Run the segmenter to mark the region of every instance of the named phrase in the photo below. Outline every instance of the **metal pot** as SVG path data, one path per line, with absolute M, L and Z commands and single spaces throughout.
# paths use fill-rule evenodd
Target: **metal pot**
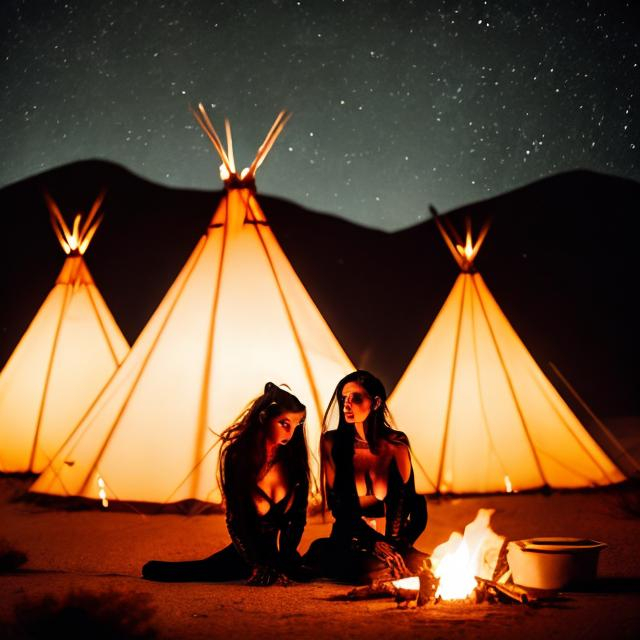
M 596 579 L 597 573 L 597 564 L 600 551 L 607 546 L 605 543 L 587 539 L 562 537 L 547 537 L 508 542 L 507 558 L 514 583 L 526 587 L 544 589 L 561 589 L 571 586 L 584 586 Z

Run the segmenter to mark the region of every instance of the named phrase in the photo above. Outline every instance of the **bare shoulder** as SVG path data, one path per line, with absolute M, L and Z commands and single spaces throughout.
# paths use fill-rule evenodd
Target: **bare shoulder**
M 398 446 L 402 446 L 409 447 L 409 440 L 405 433 L 399 430 L 394 429 L 389 432 L 388 441 L 392 444 Z
M 393 432 L 393 437 L 389 440 L 389 444 L 394 456 L 398 470 L 404 482 L 408 482 L 411 472 L 411 459 L 408 439 L 404 433 L 399 431 Z

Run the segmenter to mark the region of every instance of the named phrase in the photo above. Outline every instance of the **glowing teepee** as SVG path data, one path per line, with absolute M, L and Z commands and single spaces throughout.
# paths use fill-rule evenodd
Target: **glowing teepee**
M 458 277 L 449 296 L 390 398 L 391 411 L 399 427 L 408 433 L 417 463 L 416 480 L 420 492 L 457 493 L 507 492 L 544 487 L 563 488 L 591 487 L 621 481 L 624 477 L 590 436 L 539 368 L 493 298 L 480 274 L 474 271 L 474 261 L 487 233 L 486 224 L 474 244 L 468 222 L 465 243 L 451 227 L 452 238 L 437 218 L 436 223 L 462 272 Z
M 227 189 L 206 232 L 132 348 L 129 356 L 55 459 L 32 488 L 34 492 L 162 503 L 191 499 L 219 502 L 221 498 L 216 481 L 218 434 L 236 418 L 251 398 L 260 394 L 266 382 L 286 383 L 307 407 L 307 434 L 311 453 L 317 448 L 322 414 L 337 381 L 353 367 L 280 248 L 255 197 L 255 173 L 286 123 L 286 113 L 280 113 L 251 165 L 239 173 L 235 166 L 229 125 L 226 121 L 227 152 L 223 147 L 202 105 L 194 114 L 223 161 L 219 171 Z M 317 478 L 317 461 L 311 469 Z
M 0 472 L 41 472 L 125 357 L 129 347 L 90 275 L 83 256 L 101 220 L 96 218 L 103 198 L 99 195 L 83 224 L 81 213 L 76 216 L 71 230 L 66 224 L 55 202 L 47 195 L 53 228 L 67 257 L 54 286 L 37 313 L 0 375 Z

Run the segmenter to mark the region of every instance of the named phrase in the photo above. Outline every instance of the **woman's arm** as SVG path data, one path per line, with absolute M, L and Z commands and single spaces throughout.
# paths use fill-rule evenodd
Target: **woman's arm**
M 403 483 L 407 483 L 411 474 L 412 468 L 410 454 L 408 446 L 401 444 L 395 446 L 393 450 L 394 457 L 398 471 L 400 474 Z
M 280 560 L 279 565 L 285 570 L 296 564 L 300 557 L 297 551 L 306 523 L 308 496 L 308 486 L 304 483 L 299 483 L 294 488 L 293 501 L 290 508 L 285 514 L 285 521 L 280 532 L 279 541 L 279 552 Z
M 226 481 L 225 485 L 226 517 L 227 528 L 233 544 L 241 557 L 252 571 L 248 583 L 267 586 L 279 580 L 280 575 L 276 569 L 277 563 L 276 532 L 266 531 L 259 521 L 251 493 L 246 485 L 245 479 L 241 475 L 243 471 L 242 466 L 238 465 L 234 455 L 230 453 L 226 461 Z
M 333 490 L 335 479 L 335 462 L 332 455 L 333 447 L 333 435 L 330 431 L 322 435 L 321 440 L 321 462 L 325 476 L 326 490 Z
M 427 511 L 425 497 L 416 493 L 409 447 L 403 443 L 395 446 L 393 461 L 396 467 L 389 470 L 389 481 L 386 501 L 386 526 L 385 537 L 401 549 L 411 546 L 426 527 L 427 519 Z
M 247 495 L 243 496 L 234 488 L 234 483 L 228 482 L 228 496 L 226 500 L 226 525 L 233 544 L 244 561 L 251 567 L 261 564 L 266 564 L 269 559 L 265 557 L 264 550 L 259 543 L 260 532 L 257 525 L 255 510 L 248 502 L 251 498 Z
M 327 505 L 339 525 L 345 525 L 351 530 L 347 523 L 354 523 L 360 520 L 360 507 L 353 479 L 353 468 L 338 468 L 339 465 L 346 466 L 344 456 L 339 460 L 337 466 L 335 454 L 336 440 L 339 436 L 335 430 L 324 433 L 321 440 L 321 451 L 327 501 Z M 351 473 L 351 481 L 347 476 Z

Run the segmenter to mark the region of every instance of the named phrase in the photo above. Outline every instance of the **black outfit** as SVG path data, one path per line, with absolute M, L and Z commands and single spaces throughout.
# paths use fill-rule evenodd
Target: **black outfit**
M 271 504 L 266 515 L 258 515 L 252 496 L 239 494 L 229 491 L 226 509 L 226 524 L 233 543 L 205 559 L 182 562 L 169 562 L 152 560 L 144 565 L 142 572 L 144 579 L 171 582 L 204 581 L 214 582 L 247 579 L 256 569 L 273 575 L 282 574 L 295 578 L 300 558 L 297 549 L 306 521 L 307 499 L 308 489 L 305 482 L 294 485 L 280 501 L 275 502 L 257 486 L 256 490 Z
M 427 508 L 424 496 L 416 494 L 413 469 L 407 482 L 403 482 L 394 457 L 389 467 L 387 493 L 386 498 L 365 509 L 361 507 L 355 484 L 353 469 L 353 438 L 351 434 L 334 431 L 324 435 L 333 438 L 332 455 L 336 469 L 333 489 L 327 486 L 327 503 L 335 519 L 329 538 L 315 540 L 303 558 L 303 564 L 320 576 L 351 583 L 363 583 L 375 578 L 384 578 L 389 572 L 387 565 L 375 555 L 375 542 L 384 541 L 403 557 L 408 568 L 416 572 L 427 555 L 415 549 L 412 545 L 425 528 L 427 521 Z M 386 517 L 386 526 L 384 536 L 363 521 L 363 517 Z M 400 443 L 407 444 L 406 436 L 400 432 L 394 432 Z M 367 485 L 370 486 L 370 479 L 366 475 Z

